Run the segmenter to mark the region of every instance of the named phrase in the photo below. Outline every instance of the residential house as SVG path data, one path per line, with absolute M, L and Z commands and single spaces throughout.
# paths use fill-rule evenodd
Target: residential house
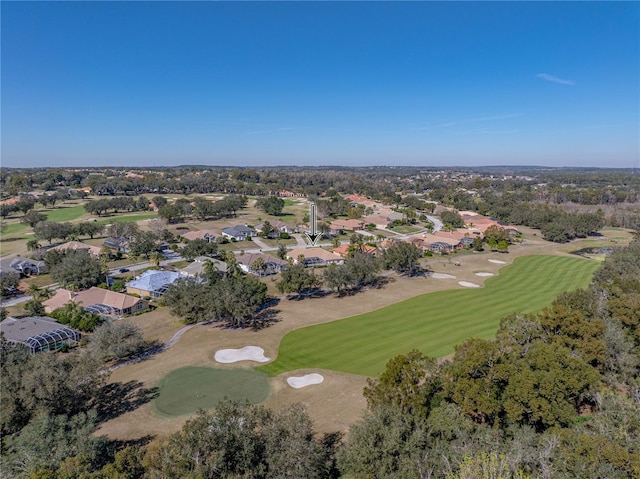
M 392 221 L 388 216 L 378 215 L 373 216 L 369 216 L 364 218 L 363 219 L 367 225 L 372 224 L 379 229 L 383 229 L 387 228 Z
M 106 239 L 103 244 L 108 247 L 114 249 L 119 252 L 125 252 L 125 253 L 130 251 L 129 246 L 129 238 L 123 236 L 119 237 L 110 237 Z
M 0 330 L 5 341 L 15 344 L 19 344 L 29 349 L 31 353 L 51 351 L 59 349 L 65 344 L 72 345 L 77 343 L 81 338 L 81 333 L 59 323 L 52 318 L 41 316 L 20 318 L 6 317 L 0 324 Z
M 219 234 L 212 230 L 203 229 L 203 230 L 190 231 L 179 235 L 186 240 L 191 241 L 197 239 L 202 239 L 209 242 L 215 242 Z
M 325 250 L 319 247 L 313 247 L 309 248 L 299 247 L 287 253 L 287 257 L 292 259 L 296 265 L 300 256 L 304 256 L 304 263 L 306 267 L 327 266 L 330 264 L 343 264 L 345 259 L 331 252 Z
M 195 260 L 185 267 L 177 271 L 182 275 L 187 276 L 194 277 L 201 276 L 204 274 L 207 262 L 210 262 L 215 269 L 223 275 L 227 275 L 228 266 L 226 262 L 213 258 L 203 256 L 195 258 Z
M 272 238 L 278 238 L 282 233 L 293 234 L 296 230 L 296 228 L 284 222 L 280 221 L 274 221 L 270 223 L 273 229 L 270 236 Z M 259 224 L 255 228 L 257 232 L 262 233 L 263 224 Z
M 329 226 L 331 234 L 340 234 L 344 231 L 351 231 L 360 230 L 364 228 L 365 224 L 368 224 L 364 220 L 358 219 L 337 219 L 332 221 Z
M 130 294 L 136 294 L 142 297 L 158 298 L 164 294 L 170 285 L 178 279 L 185 276 L 177 272 L 172 271 L 150 270 L 146 270 L 144 273 L 133 280 L 125 284 L 127 293 Z
M 256 236 L 256 231 L 253 229 L 245 225 L 234 225 L 234 226 L 222 229 L 222 235 L 230 239 L 234 239 L 238 241 L 242 241 L 248 239 L 250 239 L 254 236 Z
M 0 260 L 0 276 L 17 274 L 21 276 L 25 276 L 38 275 L 46 272 L 47 268 L 45 262 L 19 256 L 12 258 L 4 258 Z
M 442 253 L 449 253 L 458 250 L 463 249 L 464 245 L 461 240 L 453 237 L 448 237 L 444 235 L 426 234 L 421 235 L 421 239 L 426 249 L 433 252 Z
M 351 252 L 352 248 L 358 249 L 359 246 L 345 243 L 339 246 L 339 247 L 332 249 L 332 253 L 339 256 L 343 258 L 347 258 Z M 373 246 L 364 244 L 359 250 L 362 252 L 374 255 L 377 253 L 377 248 Z
M 97 313 L 101 315 L 118 317 L 130 315 L 148 308 L 148 302 L 139 298 L 97 287 L 92 287 L 86 290 L 76 292 L 60 288 L 56 290 L 55 295 L 42 303 L 45 309 L 45 312 L 49 313 L 56 309 L 63 307 L 70 302 L 83 306 L 85 310 Z
M 77 241 L 70 241 L 59 245 L 52 248 L 51 249 L 59 251 L 70 251 L 68 250 L 77 251 L 84 250 L 88 251 L 91 256 L 95 258 L 99 258 L 102 250 L 98 247 Z
M 79 188 L 70 188 L 68 191 L 70 195 L 75 195 L 81 192 L 85 194 L 91 194 L 93 188 L 89 187 L 81 187 Z
M 466 247 L 471 245 L 477 235 L 475 235 L 466 229 L 457 229 L 453 231 L 443 231 L 443 230 L 433 233 L 433 236 L 441 237 L 459 241 Z
M 284 222 L 278 220 L 276 221 L 271 222 L 271 224 L 278 232 L 283 233 L 292 234 L 296 232 L 296 228 L 293 226 Z
M 244 254 L 236 255 L 236 260 L 243 271 L 250 274 L 254 274 L 259 276 L 276 274 L 289 267 L 289 263 L 288 262 L 264 253 L 246 253 Z M 254 265 L 258 258 L 262 259 L 265 265 L 265 270 L 255 270 Z

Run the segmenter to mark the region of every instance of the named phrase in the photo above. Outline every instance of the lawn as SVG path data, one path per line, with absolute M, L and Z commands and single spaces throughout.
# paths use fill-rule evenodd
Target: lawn
M 57 222 L 66 222 L 74 220 L 86 214 L 83 204 L 70 207 L 59 207 L 54 209 L 50 211 L 39 211 L 47 216 L 48 221 Z
M 160 415 L 172 417 L 194 413 L 200 409 L 210 409 L 217 405 L 219 401 L 225 398 L 242 401 L 246 400 L 253 404 L 261 403 L 269 396 L 269 386 L 267 376 L 262 373 L 246 369 L 217 369 L 206 367 L 193 367 L 189 366 L 174 370 L 169 373 L 160 381 L 158 395 L 154 402 L 155 409 Z
M 100 224 L 109 224 L 117 222 L 135 222 L 143 220 L 152 219 L 158 217 L 157 213 L 146 213 L 142 214 L 136 214 L 125 216 L 115 216 L 96 221 Z
M 16 223 L 8 224 L 3 221 L 2 223 L 1 232 L 3 236 L 15 235 L 24 233 L 25 231 L 29 229 L 28 225 L 20 223 Z
M 286 334 L 280 344 L 277 360 L 257 369 L 274 376 L 287 371 L 305 368 L 319 368 L 370 376 L 378 376 L 390 358 L 417 348 L 429 356 L 440 357 L 453 353 L 454 346 L 472 337 L 488 339 L 494 337 L 501 318 L 515 312 L 537 312 L 549 305 L 559 293 L 587 286 L 593 273 L 600 266 L 597 262 L 576 258 L 549 256 L 527 256 L 515 259 L 513 264 L 504 267 L 498 276 L 486 280 L 484 288 L 443 291 L 422 295 L 372 312 L 333 322 L 299 329 Z

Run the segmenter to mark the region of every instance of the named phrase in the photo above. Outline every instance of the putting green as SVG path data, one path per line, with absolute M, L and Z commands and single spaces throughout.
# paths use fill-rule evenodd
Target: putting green
M 257 369 L 271 375 L 302 368 L 319 368 L 370 376 L 378 376 L 390 358 L 417 349 L 432 357 L 442 357 L 454 351 L 454 346 L 472 337 L 488 339 L 494 337 L 501 318 L 516 312 L 534 313 L 551 304 L 560 292 L 586 287 L 599 264 L 585 259 L 554 256 L 525 256 L 500 269 L 500 275 L 486 279 L 484 288 L 442 291 L 423 295 L 368 313 L 341 320 L 299 329 L 286 334 L 280 343 L 277 360 Z
M 193 413 L 200 409 L 209 409 L 217 405 L 219 401 L 225 398 L 242 401 L 247 400 L 253 404 L 261 403 L 269 396 L 269 386 L 267 376 L 263 373 L 248 369 L 217 369 L 206 367 L 183 367 L 170 372 L 160 381 L 158 397 L 154 401 L 155 408 L 161 415 L 174 417 Z

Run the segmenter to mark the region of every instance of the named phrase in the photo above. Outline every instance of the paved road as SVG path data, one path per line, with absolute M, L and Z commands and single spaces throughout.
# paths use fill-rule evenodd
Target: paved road
M 0 307 L 5 307 L 12 306 L 31 300 L 33 297 L 29 295 L 20 295 L 22 296 L 18 296 L 4 300 L 0 301 Z
M 433 216 L 427 215 L 426 216 L 429 220 L 431 222 L 434 224 L 433 232 L 435 232 L 440 231 L 443 227 L 444 226 L 442 222 L 437 218 Z

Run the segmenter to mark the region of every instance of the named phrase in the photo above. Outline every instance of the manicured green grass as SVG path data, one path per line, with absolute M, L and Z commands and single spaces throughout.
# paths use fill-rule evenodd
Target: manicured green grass
M 2 222 L 1 232 L 3 236 L 15 235 L 24 233 L 30 226 L 20 223 L 7 224 Z
M 225 398 L 242 401 L 247 400 L 252 404 L 256 404 L 265 400 L 269 393 L 269 384 L 265 374 L 249 369 L 217 369 L 206 367 L 183 367 L 170 372 L 160 381 L 158 397 L 154 400 L 154 405 L 157 412 L 164 416 L 174 417 L 193 413 L 200 409 L 210 409 L 217 405 L 219 401 Z
M 117 222 L 135 222 L 150 219 L 157 218 L 157 213 L 147 213 L 143 214 L 139 214 L 124 216 L 115 216 L 96 221 L 100 224 L 109 224 Z
M 505 266 L 498 276 L 486 280 L 485 288 L 443 291 L 423 295 L 365 314 L 333 322 L 300 329 L 289 333 L 281 340 L 277 360 L 258 369 L 271 375 L 302 368 L 319 368 L 371 376 L 380 374 L 391 357 L 417 349 L 432 357 L 440 357 L 452 353 L 455 346 L 472 337 L 488 339 L 494 337 L 501 318 L 516 312 L 538 312 L 551 303 L 560 292 L 588 286 L 593 273 L 600 265 L 596 262 L 583 259 L 553 256 L 529 256 L 516 259 L 512 265 Z
M 59 207 L 54 209 L 50 211 L 42 211 L 47 217 L 48 221 L 57 222 L 65 222 L 74 220 L 87 213 L 86 212 L 83 205 L 78 205 L 70 207 Z

